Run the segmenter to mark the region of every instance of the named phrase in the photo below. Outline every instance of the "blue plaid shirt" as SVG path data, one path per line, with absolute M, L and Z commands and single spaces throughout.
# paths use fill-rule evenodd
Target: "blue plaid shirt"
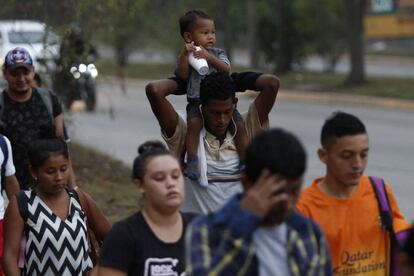
M 253 234 L 260 225 L 261 219 L 255 215 L 240 208 L 239 203 L 242 195 L 236 195 L 218 212 L 196 218 L 190 225 L 187 232 L 186 253 L 187 272 L 191 275 L 201 276 L 206 275 L 258 275 L 258 263 L 255 247 L 253 243 Z M 319 276 L 332 275 L 331 261 L 324 235 L 317 225 L 312 221 L 292 211 L 286 221 L 288 229 L 287 239 L 288 266 L 292 275 L 315 275 Z

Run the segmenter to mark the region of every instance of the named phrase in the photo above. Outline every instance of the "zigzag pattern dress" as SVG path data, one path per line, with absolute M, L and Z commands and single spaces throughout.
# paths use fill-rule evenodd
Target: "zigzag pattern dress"
M 38 197 L 34 191 L 21 191 L 25 196 L 18 195 L 20 211 L 26 223 L 25 233 L 27 241 L 25 251 L 25 262 L 24 275 L 84 275 L 92 269 L 92 263 L 88 253 L 87 226 L 86 227 L 85 215 L 77 199 L 72 191 L 67 190 L 70 198 L 69 211 L 68 217 L 64 220 L 62 220 L 52 212 L 50 208 Z M 21 198 L 25 198 L 26 204 L 21 202 Z

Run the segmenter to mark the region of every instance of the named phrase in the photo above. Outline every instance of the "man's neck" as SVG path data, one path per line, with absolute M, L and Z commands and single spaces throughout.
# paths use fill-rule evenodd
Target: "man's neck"
M 216 135 L 211 132 L 207 127 L 205 127 L 206 131 L 213 136 L 219 141 L 221 147 L 222 143 L 223 144 L 227 134 L 227 130 L 224 134 L 220 135 Z
M 220 146 L 223 144 L 226 137 L 226 134 L 218 136 L 216 136 L 216 139 L 219 140 Z
M 26 91 L 27 92 L 20 92 L 14 91 L 9 88 L 8 87 L 7 92 L 9 97 L 13 100 L 17 102 L 24 102 L 30 99 L 31 98 L 33 89 L 31 88 Z
M 325 176 L 317 185 L 318 188 L 324 193 L 329 196 L 341 199 L 345 199 L 350 198 L 355 191 L 356 191 L 357 185 L 347 186 L 340 183 L 339 183 L 333 179 L 328 176 Z

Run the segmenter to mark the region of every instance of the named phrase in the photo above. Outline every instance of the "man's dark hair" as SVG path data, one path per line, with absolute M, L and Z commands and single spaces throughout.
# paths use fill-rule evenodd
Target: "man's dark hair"
M 200 10 L 191 10 L 187 12 L 179 19 L 180 31 L 182 37 L 185 32 L 191 32 L 191 30 L 196 22 L 198 18 L 213 20 L 209 15 L 204 12 Z
M 327 148 L 333 144 L 334 144 L 336 139 L 339 138 L 350 135 L 367 134 L 365 126 L 360 119 L 355 116 L 351 114 L 340 111 L 335 111 L 331 116 L 327 118 L 322 128 L 321 135 L 321 143 L 324 148 Z
M 226 100 L 230 98 L 235 98 L 235 86 L 232 78 L 227 73 L 218 71 L 219 72 L 214 72 L 208 75 L 201 81 L 200 88 L 200 102 L 205 104 L 209 100 L 213 99 L 214 100 Z
M 262 132 L 254 137 L 248 146 L 246 151 L 245 166 L 245 172 L 248 179 L 253 182 L 257 180 L 264 169 L 268 169 L 273 174 L 277 174 L 290 179 L 296 179 L 304 175 L 306 167 L 306 154 L 303 146 L 296 136 L 291 133 L 279 128 L 272 129 Z

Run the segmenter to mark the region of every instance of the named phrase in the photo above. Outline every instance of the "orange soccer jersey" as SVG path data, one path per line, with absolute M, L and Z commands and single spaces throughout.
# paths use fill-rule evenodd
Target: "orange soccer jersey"
M 327 238 L 332 259 L 332 265 L 335 275 L 352 275 L 359 274 L 376 276 L 381 275 L 386 275 L 389 267 L 389 236 L 388 232 L 380 228 L 380 223 L 378 203 L 373 189 L 368 176 L 362 176 L 360 182 L 356 190 L 350 198 L 344 199 L 339 199 L 328 196 L 318 189 L 317 185 L 323 178 L 317 179 L 307 188 L 302 193 L 296 206 L 298 211 L 318 223 L 324 232 Z M 393 223 L 395 231 L 398 232 L 409 228 L 410 226 L 405 220 L 399 209 L 398 205 L 389 185 L 385 184 L 388 196 L 393 213 Z

